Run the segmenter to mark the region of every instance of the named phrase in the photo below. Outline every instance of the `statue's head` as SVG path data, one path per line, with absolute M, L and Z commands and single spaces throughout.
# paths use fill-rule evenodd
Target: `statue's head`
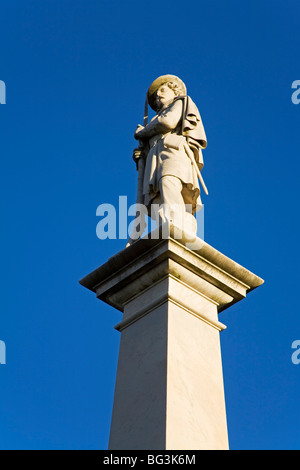
M 187 91 L 184 83 L 177 76 L 171 75 L 165 75 L 157 78 L 150 86 L 147 95 L 149 104 L 153 110 L 157 111 L 168 102 L 172 102 L 176 96 L 185 96 Z

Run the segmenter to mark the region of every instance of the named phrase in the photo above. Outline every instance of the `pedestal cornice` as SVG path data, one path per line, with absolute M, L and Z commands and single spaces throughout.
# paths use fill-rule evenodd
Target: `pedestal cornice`
M 121 251 L 112 257 L 104 264 L 80 280 L 80 284 L 96 293 L 97 297 L 123 312 L 126 304 L 143 291 L 161 280 L 166 276 L 170 276 L 187 285 L 217 305 L 218 312 L 222 311 L 245 297 L 251 291 L 263 283 L 262 279 L 223 254 L 202 240 L 197 238 L 192 244 L 182 238 L 178 241 L 171 236 L 165 239 L 141 239 L 131 246 Z

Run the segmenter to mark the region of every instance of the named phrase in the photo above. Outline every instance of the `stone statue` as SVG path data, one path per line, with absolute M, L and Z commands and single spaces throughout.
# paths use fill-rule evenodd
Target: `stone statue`
M 206 136 L 199 112 L 192 100 L 187 94 L 186 87 L 182 80 L 173 75 L 164 75 L 157 78 L 149 87 L 146 98 L 144 125 L 138 125 L 134 136 L 139 142 L 139 148 L 135 149 L 133 157 L 136 162 L 139 174 L 137 203 L 145 206 L 150 216 L 156 219 L 158 224 L 168 221 L 178 224 L 178 220 L 190 231 L 197 232 L 196 221 L 194 215 L 202 206 L 200 195 L 199 179 L 207 195 L 208 193 L 201 174 L 203 163 L 202 151 L 207 145 Z M 147 123 L 148 105 L 157 113 L 149 123 Z M 130 238 L 128 243 L 129 245 L 134 241 Z M 157 210 L 151 211 L 154 206 Z M 139 230 L 143 232 L 142 225 Z

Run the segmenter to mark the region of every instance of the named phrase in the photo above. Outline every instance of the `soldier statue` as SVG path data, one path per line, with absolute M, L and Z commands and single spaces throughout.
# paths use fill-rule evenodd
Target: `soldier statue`
M 135 139 L 139 141 L 139 147 L 135 149 L 133 157 L 137 164 L 139 176 L 137 204 L 142 204 L 146 207 L 149 215 L 157 219 L 158 225 L 167 221 L 176 223 L 175 218 L 183 223 L 189 220 L 188 227 L 195 229 L 196 220 L 193 216 L 202 206 L 200 195 L 199 179 L 207 195 L 208 193 L 201 174 L 203 164 L 202 149 L 206 149 L 207 141 L 200 114 L 195 104 L 187 94 L 186 86 L 181 79 L 173 75 L 164 75 L 157 78 L 149 87 L 146 98 L 144 125 L 138 125 L 134 135 Z M 148 105 L 157 113 L 147 124 Z M 152 211 L 152 207 L 157 207 L 158 211 Z M 189 223 L 192 217 L 194 224 Z M 130 239 L 129 244 L 134 240 Z M 144 227 L 140 227 L 141 232 Z

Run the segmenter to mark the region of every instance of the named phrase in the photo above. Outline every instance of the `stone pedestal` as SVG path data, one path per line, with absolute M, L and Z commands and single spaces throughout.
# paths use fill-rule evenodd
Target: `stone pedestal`
M 247 293 L 262 284 L 263 280 L 222 254 L 200 239 L 196 239 L 191 246 L 183 236 L 176 240 L 174 231 L 167 239 L 142 239 L 114 256 L 106 263 L 81 280 L 81 284 L 96 293 L 97 297 L 123 312 L 123 319 L 116 327 L 121 333 L 121 339 L 109 446 L 111 450 L 123 449 L 169 450 L 228 449 L 228 439 L 219 332 L 226 327 L 218 319 L 218 313 L 245 297 Z

